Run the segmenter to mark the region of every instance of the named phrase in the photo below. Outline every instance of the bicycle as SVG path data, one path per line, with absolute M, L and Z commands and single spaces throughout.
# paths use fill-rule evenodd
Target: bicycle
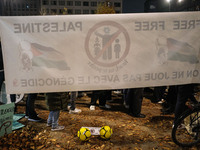
M 200 141 L 200 102 L 198 101 L 195 102 L 197 103 L 192 103 L 192 102 L 187 104 L 188 108 L 177 120 L 174 124 L 172 128 L 172 139 L 174 143 L 182 147 L 190 147 L 195 145 L 199 143 Z

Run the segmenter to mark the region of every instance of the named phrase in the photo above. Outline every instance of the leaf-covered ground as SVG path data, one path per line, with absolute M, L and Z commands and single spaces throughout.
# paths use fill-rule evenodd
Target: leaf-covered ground
M 0 149 L 7 150 L 68 150 L 66 149 L 75 150 L 84 150 L 86 149 L 93 150 L 97 149 L 102 150 L 111 150 L 109 149 L 118 150 L 181 150 L 184 149 L 175 145 L 171 139 L 171 130 L 174 117 L 173 115 L 162 115 L 160 109 L 162 108 L 160 104 L 155 104 L 145 97 L 143 101 L 142 113 L 146 115 L 146 118 L 135 118 L 127 114 L 128 112 L 123 105 L 122 95 L 113 94 L 113 101 L 108 103 L 113 107 L 109 110 L 104 110 L 97 107 L 95 111 L 89 111 L 90 96 L 88 92 L 88 95 L 77 99 L 76 103 L 78 108 L 82 109 L 81 114 L 69 114 L 68 111 L 61 111 L 59 124 L 66 126 L 65 129 L 61 131 L 51 131 L 51 128 L 46 126 L 46 122 L 49 112 L 46 108 L 45 101 L 43 95 L 41 94 L 36 101 L 36 110 L 39 115 L 45 121 L 41 122 L 30 122 L 23 118 L 19 121 L 26 126 L 21 129 L 14 131 L 10 134 L 0 138 Z M 110 126 L 113 130 L 113 134 L 110 140 L 104 140 L 97 136 L 92 136 L 88 142 L 83 142 L 78 139 L 77 132 L 82 126 L 95 127 L 101 127 L 105 125 Z M 17 113 L 25 113 L 25 100 L 21 100 L 17 105 Z M 199 145 L 189 149 L 198 150 Z

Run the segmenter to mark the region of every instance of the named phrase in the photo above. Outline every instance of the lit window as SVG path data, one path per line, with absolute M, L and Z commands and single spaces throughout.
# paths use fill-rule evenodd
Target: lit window
M 29 9 L 29 5 L 27 3 L 26 8 L 27 9 Z
M 112 2 L 108 2 L 110 1 L 106 2 L 107 4 L 107 6 L 111 7 L 112 6 Z

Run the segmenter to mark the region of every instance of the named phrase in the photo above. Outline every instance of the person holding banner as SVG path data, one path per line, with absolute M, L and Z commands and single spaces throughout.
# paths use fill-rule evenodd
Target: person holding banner
M 61 92 L 57 92 L 53 93 L 46 93 L 46 100 L 48 108 L 50 112 L 47 120 L 47 126 L 51 126 L 53 128 L 50 130 L 55 131 L 63 130 L 66 127 L 62 126 L 61 127 L 58 123 L 59 120 L 60 110 L 67 109 L 68 104 L 67 103 L 67 93 Z
M 1 87 L 3 83 L 5 79 L 4 76 L 4 70 L 3 59 L 1 45 L 1 41 L 0 43 L 0 86 Z M 1 92 L 1 88 L 0 88 L 0 90 Z
M 3 58 L 1 44 L 1 40 L 0 43 L 0 92 L 1 90 L 2 85 L 5 80 L 4 71 L 4 67 Z M 13 101 L 13 104 L 16 100 L 16 95 L 15 94 L 11 94 L 10 97 L 12 103 Z M 17 110 L 16 105 L 15 107 L 15 113 Z
M 141 114 L 141 110 L 143 98 L 143 90 L 145 89 L 141 88 L 130 88 L 132 89 L 127 89 L 127 93 L 125 95 L 126 102 L 127 100 L 129 103 L 129 115 L 130 115 L 134 117 L 140 118 L 144 118 L 147 117 L 143 114 Z

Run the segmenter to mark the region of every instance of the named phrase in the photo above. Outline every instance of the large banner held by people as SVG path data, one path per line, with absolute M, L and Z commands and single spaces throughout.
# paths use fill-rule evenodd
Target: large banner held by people
M 79 91 L 109 89 L 118 89 L 142 87 L 148 87 L 168 85 L 175 85 L 193 83 L 200 83 L 200 12 L 173 12 L 171 13 L 152 13 L 130 14 L 113 14 L 91 15 L 72 15 L 50 16 L 18 16 L 0 17 L 0 33 L 2 43 L 5 72 L 6 86 L 7 93 L 39 93 L 50 92 L 73 91 Z

